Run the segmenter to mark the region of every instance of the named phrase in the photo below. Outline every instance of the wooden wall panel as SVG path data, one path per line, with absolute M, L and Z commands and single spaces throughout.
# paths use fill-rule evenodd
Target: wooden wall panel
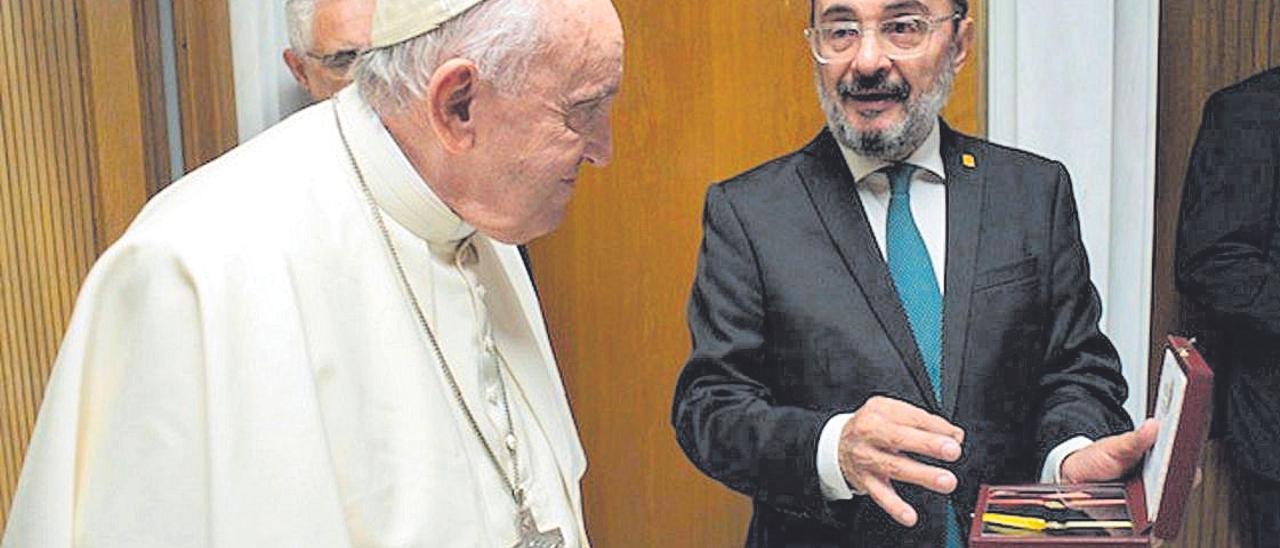
M 153 74 L 146 74 L 158 52 L 154 32 L 155 0 L 43 0 L 0 2 L 0 530 L 4 525 L 48 376 L 82 279 L 96 258 L 121 233 L 165 175 L 151 162 L 156 158 L 167 170 L 167 145 L 154 135 L 155 128 L 165 126 Z
M 172 0 L 173 4 L 179 95 L 182 124 L 182 139 L 185 171 L 189 172 L 229 150 L 238 144 L 233 68 L 233 61 L 230 44 L 230 19 L 228 3 L 224 0 Z
M 87 91 L 81 77 L 82 55 L 74 0 L 53 0 L 38 2 L 0 2 L 0 242 L 0 528 L 3 524 L 50 366 L 81 278 L 95 257 L 96 224 L 90 199 L 93 163 L 89 150 L 88 114 L 83 98 Z
M 1156 213 L 1150 397 L 1155 395 L 1164 334 L 1171 332 L 1188 332 L 1188 318 L 1177 295 L 1173 277 L 1173 259 L 1178 210 L 1189 157 L 1200 122 L 1204 102 L 1212 92 L 1280 63 L 1280 0 L 1221 0 L 1209 3 L 1199 0 L 1162 0 L 1161 7 Z M 1205 484 L 1194 494 L 1186 527 L 1180 540 L 1171 546 L 1239 546 L 1241 542 L 1235 521 L 1244 507 L 1231 488 L 1231 470 L 1223 447 L 1212 441 L 1205 463 Z
M 703 197 L 707 185 L 804 145 L 822 127 L 807 46 L 803 38 L 809 0 L 673 2 L 654 10 L 652 0 L 616 0 L 627 34 L 626 80 L 614 113 L 616 158 L 606 170 L 587 169 L 563 227 L 531 246 L 536 280 L 589 461 L 584 496 L 589 531 L 596 545 L 614 547 L 683 546 L 715 547 L 742 546 L 750 502 L 697 472 L 677 447 L 668 421 L 675 380 L 690 348 L 684 313 L 700 240 Z M 977 132 L 984 128 L 981 62 L 975 62 L 958 81 L 949 118 L 958 127 Z

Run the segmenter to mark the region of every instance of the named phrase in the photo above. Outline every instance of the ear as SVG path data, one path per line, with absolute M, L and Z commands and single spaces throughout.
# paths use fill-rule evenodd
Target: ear
M 971 50 L 975 35 L 975 27 L 972 18 L 967 17 L 960 22 L 954 39 L 957 40 L 957 53 L 954 63 L 953 69 L 957 74 L 963 68 L 968 58 L 968 55 Z
M 474 62 L 464 59 L 451 59 L 440 66 L 432 75 L 427 91 L 428 118 L 437 137 L 444 149 L 451 153 L 460 153 L 475 145 L 475 124 L 472 110 L 480 86 L 479 71 Z
M 301 87 L 309 90 L 307 76 L 305 72 L 302 58 L 290 48 L 286 48 L 283 52 L 283 58 L 292 75 Z

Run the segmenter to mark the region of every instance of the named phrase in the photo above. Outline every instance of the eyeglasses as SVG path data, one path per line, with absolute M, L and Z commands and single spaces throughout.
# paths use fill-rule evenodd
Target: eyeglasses
M 864 34 L 873 34 L 879 41 L 887 57 L 894 60 L 905 60 L 921 56 L 933 32 L 943 23 L 962 20 L 962 13 L 956 12 L 949 15 L 932 18 L 918 15 L 896 17 L 881 22 L 875 28 L 864 28 L 863 23 L 856 21 L 843 21 L 817 25 L 804 31 L 816 60 L 822 64 L 846 62 L 855 57 L 860 48 Z
M 344 74 L 349 71 L 354 62 L 361 53 L 361 51 L 352 49 L 347 49 L 328 54 L 323 55 L 307 51 L 305 55 L 316 60 L 327 69 Z

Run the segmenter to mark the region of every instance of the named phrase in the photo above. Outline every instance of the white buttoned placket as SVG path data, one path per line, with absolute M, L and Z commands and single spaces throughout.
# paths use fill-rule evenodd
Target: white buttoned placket
M 507 431 L 508 418 L 507 413 L 517 413 L 521 406 L 514 388 L 514 379 L 501 368 L 499 351 L 485 301 L 488 293 L 477 273 L 479 258 L 472 236 L 460 241 L 454 258 L 454 266 L 464 282 L 469 292 L 475 317 L 478 370 L 478 391 L 482 397 L 484 412 L 492 432 L 497 435 L 492 439 L 500 443 L 494 446 L 505 469 L 514 472 L 513 464 L 518 466 L 518 473 L 511 474 L 519 483 L 518 487 L 529 494 L 532 472 L 529 467 L 530 459 L 522 446 L 520 432 L 523 421 L 517 416 L 512 416 L 510 422 L 513 427 L 511 431 Z M 518 463 L 511 463 L 510 452 L 514 448 Z M 504 404 L 504 385 L 507 392 Z
M 368 180 L 345 132 L 341 99 L 333 102 L 338 131 L 374 221 L 382 236 L 410 306 L 436 360 L 442 381 L 450 388 L 460 416 L 473 433 L 490 465 L 490 472 L 474 469 L 478 493 L 509 492 L 512 500 L 505 504 L 495 500 L 478 511 L 498 536 L 485 542 L 488 546 L 508 543 L 500 515 L 515 516 L 517 546 L 561 546 L 575 548 L 586 541 L 581 536 L 581 511 L 571 490 L 559 489 L 562 469 L 538 415 L 546 407 L 529 400 L 516 378 L 531 382 L 541 402 L 545 389 L 538 347 L 530 348 L 528 327 L 517 320 L 525 302 L 519 288 L 510 287 L 508 257 L 514 250 L 490 241 L 451 212 L 416 175 L 405 157 L 373 158 L 374 176 Z M 426 276 L 409 277 L 400 247 L 411 251 L 425 242 L 432 258 Z M 367 126 L 395 151 L 395 144 L 371 112 L 365 112 L 352 121 L 357 127 Z M 397 246 L 383 213 L 384 208 L 417 238 Z M 500 313 L 491 317 L 486 302 Z M 521 478 L 510 477 L 518 467 Z M 476 280 L 482 280 L 491 287 L 485 288 Z M 507 440 L 519 440 L 518 448 Z M 432 296 L 420 301 L 418 295 Z

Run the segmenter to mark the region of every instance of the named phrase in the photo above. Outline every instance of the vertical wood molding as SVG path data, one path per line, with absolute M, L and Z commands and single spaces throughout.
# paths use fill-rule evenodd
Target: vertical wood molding
M 165 104 L 164 76 L 161 46 L 160 13 L 158 0 L 133 0 L 133 19 L 135 30 L 135 49 L 138 61 L 138 77 L 143 126 L 144 157 L 147 176 L 146 195 L 151 196 L 167 185 L 171 178 L 168 150 L 168 128 Z
M 79 284 L 95 256 L 97 227 L 93 204 L 93 142 L 85 100 L 83 42 L 75 0 L 50 0 L 39 2 L 0 2 L 0 528 L 3 527 L 49 370 Z
M 120 236 L 147 198 L 148 165 L 140 86 L 133 14 L 130 8 L 132 2 L 92 0 L 79 0 L 87 66 L 84 75 L 89 87 L 87 94 L 94 158 L 95 205 L 98 233 L 97 247 L 99 254 Z
M 173 0 L 175 41 L 177 49 L 177 65 L 182 123 L 182 136 L 185 170 L 189 172 L 220 155 L 238 143 L 232 54 L 230 46 L 230 18 L 227 0 Z

